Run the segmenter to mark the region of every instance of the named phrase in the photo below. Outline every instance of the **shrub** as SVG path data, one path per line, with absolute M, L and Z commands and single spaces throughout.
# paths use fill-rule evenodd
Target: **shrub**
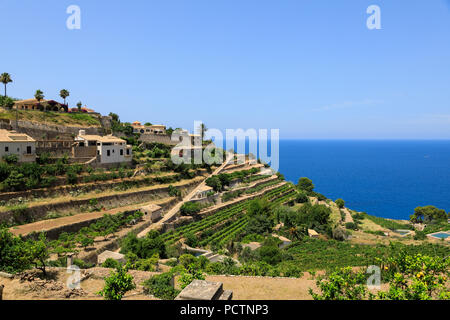
M 345 225 L 346 229 L 355 230 L 357 230 L 357 225 L 355 223 L 351 222 L 347 222 Z
M 194 202 L 186 202 L 181 206 L 180 211 L 182 215 L 192 215 L 199 212 L 201 209 L 199 204 Z
M 205 278 L 202 273 L 202 272 L 195 268 L 195 267 L 191 266 L 189 269 L 189 272 L 183 272 L 180 277 L 179 280 L 180 285 L 181 289 L 183 289 L 189 285 L 193 280 L 205 280 Z
M 332 230 L 332 235 L 333 239 L 340 241 L 342 241 L 346 240 L 347 236 L 347 235 L 346 231 L 342 228 L 341 227 L 337 227 Z
M 81 259 L 77 258 L 75 258 L 72 263 L 72 264 L 77 266 L 81 269 L 86 269 L 91 268 L 95 266 L 96 265 L 92 263 L 88 263 Z
M 424 231 L 416 231 L 414 236 L 414 240 L 425 240 L 427 237 Z
M 305 203 L 309 201 L 309 199 L 307 195 L 303 192 L 298 192 L 295 199 L 295 202 L 300 203 Z
M 19 159 L 17 155 L 13 154 L 11 155 L 7 155 L 3 156 L 3 160 L 7 163 L 10 164 L 14 164 L 18 163 L 18 161 Z
M 121 253 L 126 254 L 130 252 L 134 253 L 138 258 L 142 259 L 146 259 L 150 258 L 157 253 L 162 258 L 166 257 L 166 249 L 165 244 L 160 235 L 157 231 L 152 230 L 152 231 L 148 233 L 146 237 L 142 238 L 137 238 L 136 234 L 130 232 L 125 238 L 122 242 L 121 247 Z
M 198 244 L 198 239 L 196 235 L 192 232 L 189 232 L 184 235 L 184 236 L 186 239 L 186 244 L 191 247 L 196 247 Z
M 23 240 L 18 237 L 13 235 L 8 229 L 4 228 L 0 228 L 0 270 L 5 272 L 12 273 L 20 272 L 27 269 L 30 264 L 24 244 Z
M 308 289 L 310 294 L 314 300 L 361 300 L 365 298 L 367 291 L 365 284 L 366 276 L 363 272 L 354 273 L 350 266 L 336 270 L 324 279 L 317 281 L 317 285 L 321 292 L 321 294 L 314 293 L 312 289 Z
M 264 246 L 260 248 L 259 247 L 258 251 L 261 261 L 271 265 L 275 265 L 280 262 L 281 262 L 282 258 L 282 256 L 281 252 L 279 248 L 274 246 Z
M 102 267 L 106 268 L 110 268 L 117 269 L 119 267 L 120 263 L 118 261 L 111 258 L 107 258 L 102 265 Z
M 173 185 L 169 185 L 168 190 L 169 196 L 178 197 L 182 196 L 181 195 L 181 191 L 179 190 L 175 187 Z
M 337 199 L 335 202 L 338 207 L 339 208 L 341 209 L 345 207 L 345 201 L 342 199 Z
M 116 272 L 111 272 L 109 277 L 105 278 L 105 284 L 104 289 L 97 293 L 102 296 L 107 300 L 121 300 L 124 294 L 128 291 L 135 289 L 136 287 L 133 281 L 133 277 L 127 273 L 126 269 L 119 265 L 116 270 Z
M 170 271 L 159 275 L 156 275 L 147 280 L 143 283 L 144 289 L 145 294 L 151 294 L 156 297 L 161 299 L 168 300 L 174 300 L 177 295 L 180 294 L 178 290 L 174 289 L 173 284 L 173 275 Z
M 67 171 L 66 176 L 67 174 L 67 182 L 68 184 L 72 184 L 72 185 L 77 183 L 78 181 L 77 175 L 74 171 L 70 170 L 71 171 Z

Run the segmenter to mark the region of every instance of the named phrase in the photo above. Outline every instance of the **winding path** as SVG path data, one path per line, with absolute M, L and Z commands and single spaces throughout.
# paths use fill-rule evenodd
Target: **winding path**
M 227 158 L 221 166 L 219 167 L 212 173 L 208 176 L 195 188 L 189 193 L 178 203 L 165 214 L 162 219 L 155 223 L 149 226 L 149 227 L 138 234 L 137 237 L 140 238 L 144 237 L 150 230 L 158 229 L 164 222 L 170 221 L 179 211 L 182 205 L 186 202 L 190 201 L 197 191 L 206 186 L 206 180 L 211 177 L 220 173 L 229 163 L 235 156 L 232 154 L 228 154 Z

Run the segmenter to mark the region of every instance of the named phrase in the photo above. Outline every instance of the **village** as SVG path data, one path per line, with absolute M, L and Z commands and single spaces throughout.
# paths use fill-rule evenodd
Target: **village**
M 139 211 L 143 215 L 124 227 L 117 235 L 109 237 L 94 237 L 87 246 L 79 246 L 51 256 L 51 260 L 64 258 L 69 269 L 75 259 L 101 266 L 109 259 L 124 264 L 126 256 L 120 253 L 119 243 L 131 231 L 143 238 L 152 230 L 170 231 L 195 221 L 196 217 L 179 215 L 186 203 L 192 203 L 201 208 L 201 213 L 207 216 L 231 204 L 222 205 L 220 194 L 205 182 L 213 176 L 251 171 L 256 183 L 250 184 L 260 196 L 262 188 L 254 188 L 267 183 L 267 191 L 285 184 L 273 173 L 255 160 L 248 159 L 238 164 L 236 155 L 226 155 L 223 164 L 201 168 L 182 168 L 183 172 L 178 172 L 177 168 L 165 169 L 171 153 L 193 152 L 204 144 L 201 127 L 200 134 L 192 134 L 183 129 L 167 130 L 166 126 L 159 124 L 155 125 L 136 121 L 130 124 L 115 124 L 112 116 L 106 116 L 78 104 L 78 108 L 68 108 L 65 103 L 37 98 L 14 101 L 13 105 L 1 109 L 12 114 L 11 121 L 0 121 L 0 157 L 4 163 L 17 166 L 34 164 L 40 166 L 57 163 L 70 167 L 82 167 L 72 179 L 60 177 L 54 182 L 42 188 L 16 187 L 10 188 L 3 182 L 3 191 L 0 197 L 1 204 L 0 221 L 4 224 L 14 226 L 9 229 L 13 234 L 27 238 L 33 238 L 35 234 L 45 232 L 47 239 L 56 239 L 68 232 L 76 232 L 102 219 L 107 215 L 116 215 L 121 211 L 129 215 Z M 69 131 L 61 130 L 62 125 L 22 120 L 18 113 L 26 119 L 29 114 L 52 113 L 54 117 L 82 114 L 99 121 L 100 126 L 71 126 Z M 217 289 L 207 299 L 231 299 L 233 292 L 224 290 L 214 282 L 192 283 L 180 297 L 203 294 L 209 291 L 202 286 L 211 286 Z M 184 249 L 203 255 L 213 262 L 222 261 L 226 256 L 215 254 L 210 251 L 192 248 L 184 244 Z M 112 195 L 102 196 L 101 191 L 107 194 L 117 186 L 125 185 L 124 180 L 132 180 L 136 187 Z M 82 183 L 97 172 L 109 176 L 98 181 Z M 2 296 L 7 299 L 8 285 Z M 148 153 L 160 148 L 160 154 Z M 119 129 L 132 128 L 125 133 Z M 127 174 L 113 174 L 124 170 Z M 16 210 L 19 202 L 22 209 Z
M 363 265 L 375 260 L 379 253 L 370 250 L 372 246 L 382 246 L 386 255 L 389 251 L 388 243 L 395 240 L 402 246 L 415 246 L 425 251 L 444 252 L 448 249 L 448 239 L 444 241 L 438 238 L 441 229 L 434 229 L 420 239 L 426 224 L 378 218 L 346 208 L 343 199 L 332 200 L 314 190 L 314 186 L 308 178 L 301 178 L 297 185 L 285 180 L 283 175 L 251 154 L 239 154 L 214 147 L 214 152 L 220 155 L 219 163 L 193 162 L 194 154 L 214 144 L 204 136 L 208 129 L 202 123 L 193 134 L 186 130 L 137 120 L 131 123 L 122 122 L 117 114 L 104 115 L 79 103 L 77 108 L 69 108 L 65 100 L 70 92 L 61 89 L 62 102 L 42 99 L 42 92 L 38 89 L 34 99 L 16 100 L 4 96 L 0 114 L 0 221 L 4 239 L 19 243 L 0 272 L 0 298 L 7 299 L 95 299 L 108 298 L 103 287 L 110 271 L 117 268 L 118 276 L 135 279 L 119 298 L 128 299 L 211 300 L 256 299 L 277 299 L 312 299 L 309 289 L 318 290 L 318 281 L 329 265 Z M 334 250 L 335 258 L 324 262 L 320 254 Z M 189 162 L 173 163 L 173 158 L 191 155 Z M 26 263 L 16 261 L 22 256 Z M 313 253 L 316 259 L 307 259 Z

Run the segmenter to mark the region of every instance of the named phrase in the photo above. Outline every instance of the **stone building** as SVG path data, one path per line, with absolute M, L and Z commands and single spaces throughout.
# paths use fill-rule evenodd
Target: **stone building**
M 84 130 L 80 130 L 79 135 L 75 139 L 77 144 L 76 148 L 90 148 L 95 147 L 97 151 L 97 159 L 100 164 L 122 163 L 132 162 L 132 145 L 127 145 L 125 140 L 115 137 L 111 135 L 106 136 L 92 135 L 86 135 Z
M 18 155 L 18 162 L 34 162 L 36 159 L 36 141 L 32 138 L 26 134 L 16 132 L 3 129 L 0 129 L 0 161 L 4 156 L 13 155 Z
M 158 134 L 165 135 L 166 133 L 166 127 L 163 125 L 152 125 L 148 126 L 146 125 L 142 125 L 140 121 L 136 121 L 131 124 L 131 125 L 133 129 L 133 133 L 148 134 Z
M 55 111 L 63 111 L 63 112 L 67 111 L 67 106 L 54 100 L 49 100 L 41 99 L 43 100 L 39 101 L 36 99 L 25 99 L 27 100 L 23 100 L 15 101 L 14 104 L 13 108 L 15 109 L 22 110 L 43 110 L 44 107 L 46 110 Z
M 144 213 L 144 218 L 153 222 L 156 222 L 161 219 L 162 215 L 162 208 L 159 206 L 155 204 L 150 204 L 146 206 L 145 206 L 140 209 L 141 212 Z

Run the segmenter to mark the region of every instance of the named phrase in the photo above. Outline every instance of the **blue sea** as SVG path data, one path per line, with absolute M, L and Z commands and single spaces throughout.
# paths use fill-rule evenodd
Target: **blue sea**
M 381 217 L 407 220 L 417 206 L 433 205 L 450 212 L 450 141 L 415 141 L 403 140 L 395 141 L 328 140 L 280 140 L 280 172 L 290 181 L 296 183 L 300 177 L 309 177 L 315 185 L 315 191 L 319 192 L 334 200 L 338 198 L 345 199 L 347 207 Z

